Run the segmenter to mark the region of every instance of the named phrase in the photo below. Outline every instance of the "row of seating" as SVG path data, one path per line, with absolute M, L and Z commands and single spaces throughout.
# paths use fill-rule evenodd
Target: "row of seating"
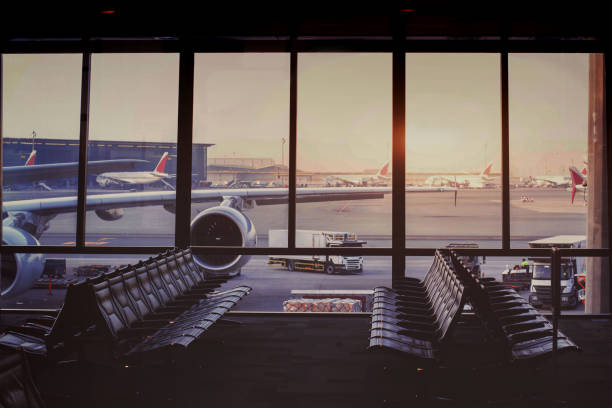
M 432 264 L 423 281 L 407 277 L 396 283 L 397 288 L 378 287 L 374 289 L 374 300 L 369 349 L 386 348 L 402 352 L 423 359 L 439 359 L 439 353 L 442 346 L 450 337 L 466 301 L 465 287 L 454 272 L 449 257 L 437 250 Z
M 213 292 L 226 278 L 209 279 L 194 261 L 190 250 L 177 250 L 163 253 L 132 266 L 128 266 L 69 287 L 64 305 L 46 339 L 48 352 L 64 349 L 77 350 L 86 360 L 90 356 L 110 355 L 114 357 L 127 356 L 178 346 L 186 347 L 201 335 L 241 299 L 250 292 L 251 288 L 242 286 L 223 292 Z
M 500 342 L 508 360 L 512 362 L 524 360 L 532 360 L 550 355 L 553 350 L 553 325 L 513 289 L 509 288 L 492 278 L 481 278 L 462 263 L 459 257 L 451 250 L 451 258 L 459 276 L 468 288 L 470 302 L 491 338 Z M 579 347 L 575 344 L 562 333 L 558 331 L 557 344 L 557 351 L 579 350 Z

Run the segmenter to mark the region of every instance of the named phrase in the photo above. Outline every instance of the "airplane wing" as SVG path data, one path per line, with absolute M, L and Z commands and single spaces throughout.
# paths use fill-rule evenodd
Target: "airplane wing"
M 32 182 L 44 180 L 73 177 L 78 175 L 78 162 L 69 162 L 63 163 L 44 164 L 24 166 L 14 166 L 6 167 L 2 168 L 3 182 L 4 185 Z M 93 161 L 88 162 L 88 171 L 91 175 L 113 170 L 117 171 L 133 169 L 136 164 L 141 163 L 148 163 L 147 161 L 134 159 L 115 159 L 111 160 Z
M 153 192 L 138 192 L 91 195 L 87 196 L 87 210 L 109 209 L 158 205 L 174 206 L 175 202 L 175 191 L 157 191 Z M 234 197 L 255 202 L 259 205 L 279 204 L 288 201 L 288 191 L 284 188 L 254 188 L 250 189 L 226 189 L 192 190 L 192 202 L 217 202 Z M 339 201 L 382 198 L 386 194 L 391 194 L 391 187 L 342 187 L 338 188 L 296 188 L 296 202 Z M 3 202 L 3 210 L 8 212 L 25 211 L 40 214 L 56 214 L 74 212 L 77 206 L 77 196 L 8 201 Z M 458 189 L 447 187 L 406 187 L 406 193 L 423 192 L 456 192 Z

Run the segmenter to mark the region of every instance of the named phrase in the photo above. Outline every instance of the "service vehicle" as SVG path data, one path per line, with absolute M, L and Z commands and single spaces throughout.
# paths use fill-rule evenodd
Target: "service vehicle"
M 473 256 L 463 255 L 458 257 L 463 263 L 466 267 L 470 268 L 471 271 L 477 274 L 478 277 L 484 276 L 482 270 L 481 265 L 486 264 L 486 258 L 484 255 L 482 258 L 478 256 Z M 445 247 L 450 249 L 473 248 L 479 248 L 478 244 L 474 243 L 450 243 Z
M 518 290 L 529 290 L 531 285 L 532 277 L 532 267 L 530 263 L 527 265 L 522 265 L 522 262 L 511 267 L 508 265 L 506 265 L 506 269 L 502 272 L 502 283 L 506 286 L 513 289 Z M 532 262 L 531 258 L 526 262 Z
M 361 273 L 363 270 L 363 257 L 359 256 L 350 256 L 332 255 L 326 256 L 312 255 L 284 255 L 282 256 L 270 256 L 268 262 L 271 265 L 276 265 L 287 268 L 290 271 L 315 271 L 324 272 L 328 274 L 341 273 Z M 296 247 L 321 248 L 348 247 L 361 247 L 368 242 L 359 240 L 356 233 L 312 230 L 296 230 Z M 269 230 L 269 247 L 287 247 L 287 230 Z
M 578 284 L 578 278 L 586 273 L 586 267 L 585 258 L 569 257 L 563 257 L 560 262 L 561 296 L 561 306 L 573 308 L 578 304 L 580 297 L 582 287 Z M 529 303 L 537 307 L 551 305 L 552 300 L 551 267 L 549 258 L 529 258 L 531 263 L 532 277 L 530 288 Z M 529 242 L 529 248 L 586 248 L 586 237 L 579 235 L 561 235 Z
M 81 265 L 72 269 L 74 276 L 93 277 L 109 271 L 112 265 Z

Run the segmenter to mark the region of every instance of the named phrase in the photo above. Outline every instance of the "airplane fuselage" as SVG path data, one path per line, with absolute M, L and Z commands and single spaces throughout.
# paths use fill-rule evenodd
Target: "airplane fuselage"
M 112 185 L 131 185 L 150 184 L 165 178 L 168 178 L 168 174 L 152 172 L 110 172 L 101 174 L 96 177 L 96 182 L 104 187 Z

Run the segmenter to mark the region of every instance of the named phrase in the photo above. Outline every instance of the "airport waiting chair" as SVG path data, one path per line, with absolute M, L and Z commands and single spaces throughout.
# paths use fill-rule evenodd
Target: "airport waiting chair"
M 397 290 L 386 288 L 376 288 L 369 348 L 374 349 L 384 348 L 401 352 L 420 359 L 435 360 L 439 358 L 439 352 L 444 343 L 448 341 L 466 300 L 464 286 L 456 277 L 448 260 L 441 253 L 437 252 L 431 267 L 423 281 L 407 280 L 407 284 Z
M 463 264 L 454 252 L 450 252 L 451 258 L 460 279 L 465 282 L 469 295 L 470 302 L 481 319 L 490 337 L 501 344 L 507 360 L 511 362 L 522 361 L 530 361 L 546 357 L 552 354 L 553 348 L 553 325 L 541 315 L 513 289 L 502 288 L 500 284 L 490 279 L 484 281 Z M 562 333 L 558 331 L 557 346 L 557 351 L 576 351 L 581 349 Z
M 145 352 L 164 351 L 175 346 L 186 347 L 201 336 L 205 331 L 250 292 L 251 288 L 243 286 L 220 292 L 215 290 L 229 278 L 209 278 L 194 261 L 190 250 L 177 250 L 162 253 L 132 266 L 128 266 L 70 286 L 67 291 L 65 303 L 45 340 L 47 351 L 57 357 L 69 351 L 74 351 L 83 359 L 101 362 L 136 357 Z

